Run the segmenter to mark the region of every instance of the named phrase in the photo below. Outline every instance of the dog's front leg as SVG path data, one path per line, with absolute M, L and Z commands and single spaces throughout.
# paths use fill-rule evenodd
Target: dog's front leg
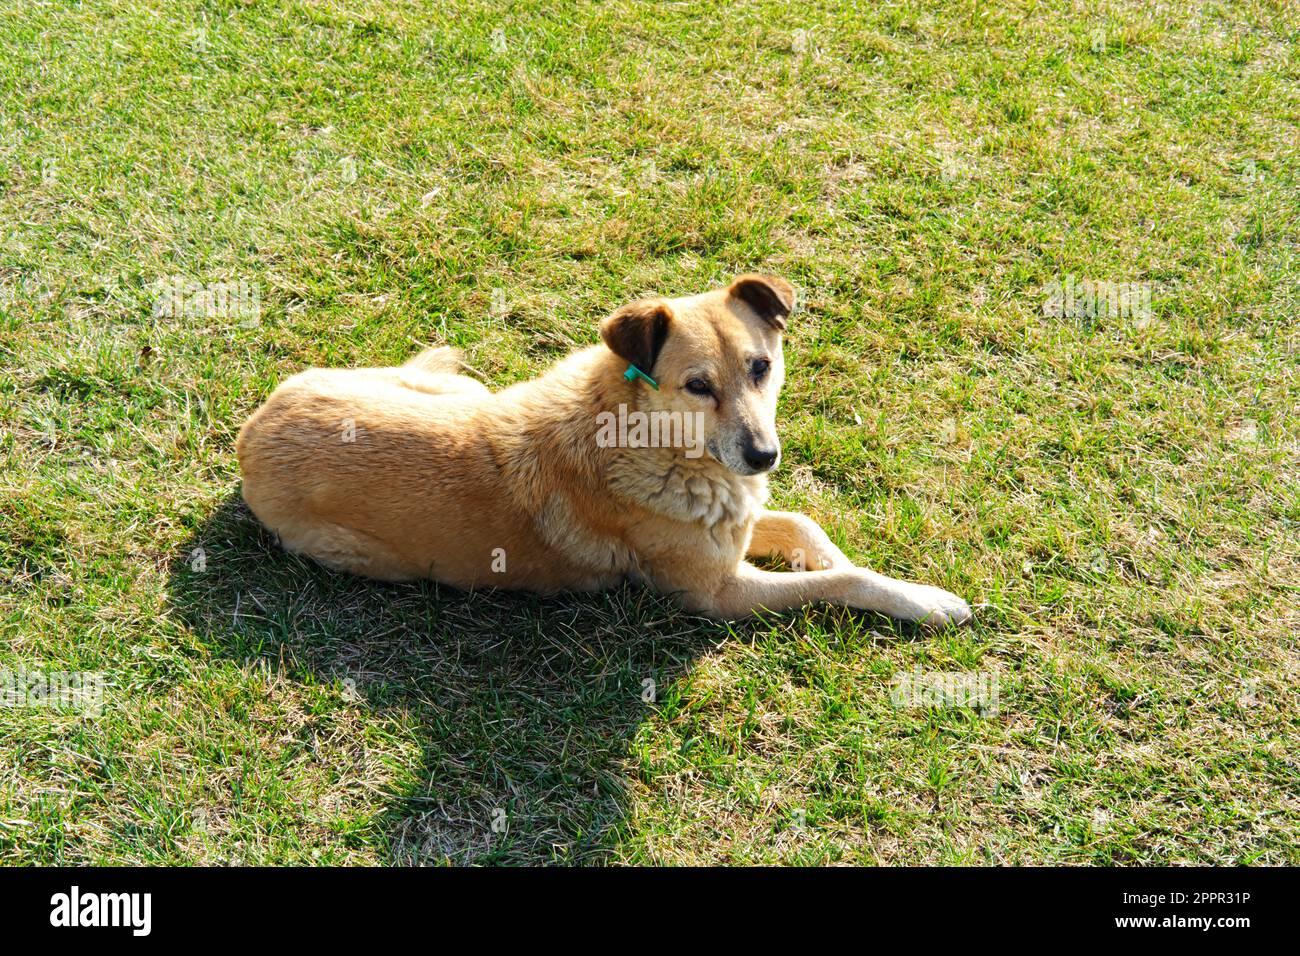
M 761 610 L 782 612 L 820 601 L 884 613 L 898 619 L 916 622 L 928 627 L 940 627 L 964 623 L 971 618 L 971 609 L 961 598 L 940 588 L 896 580 L 866 569 L 853 567 L 813 571 L 796 574 L 764 571 L 742 561 L 733 573 L 708 593 L 688 588 L 678 594 L 686 608 L 711 616 L 727 619 L 747 617 Z
M 775 554 L 781 556 L 795 571 L 813 571 L 837 568 L 853 568 L 853 564 L 812 519 L 802 514 L 792 512 L 762 511 L 754 523 L 746 557 L 761 557 Z

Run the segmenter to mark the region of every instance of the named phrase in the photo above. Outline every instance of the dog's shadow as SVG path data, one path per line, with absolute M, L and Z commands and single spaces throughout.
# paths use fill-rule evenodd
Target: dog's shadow
M 342 695 L 379 718 L 381 741 L 361 756 L 366 802 L 383 801 L 378 815 L 362 810 L 366 831 L 354 839 L 380 849 L 382 858 L 397 864 L 589 862 L 609 857 L 618 845 L 628 808 L 629 752 L 639 725 L 654 711 L 655 701 L 699 656 L 734 634 L 734 629 L 681 615 L 666 600 L 636 589 L 552 599 L 489 592 L 470 595 L 430 583 L 383 584 L 338 574 L 282 551 L 234 493 L 199 526 L 169 571 L 172 610 L 213 654 L 239 663 L 276 668 L 286 679 Z M 388 748 L 393 739 L 420 753 L 418 760 Z

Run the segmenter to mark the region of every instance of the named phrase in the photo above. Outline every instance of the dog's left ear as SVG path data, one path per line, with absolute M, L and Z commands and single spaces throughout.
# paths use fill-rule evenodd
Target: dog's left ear
M 662 300 L 644 299 L 624 305 L 600 323 L 600 335 L 603 341 L 613 352 L 645 373 L 650 374 L 667 337 L 671 315 L 669 308 Z
M 793 287 L 785 280 L 775 276 L 758 274 L 746 274 L 737 278 L 729 287 L 729 293 L 742 301 L 761 318 L 783 333 L 786 328 L 786 320 L 793 310 L 795 298 Z

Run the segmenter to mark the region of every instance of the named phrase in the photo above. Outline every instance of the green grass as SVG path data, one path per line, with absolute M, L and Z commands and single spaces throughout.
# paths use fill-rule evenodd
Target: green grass
M 0 52 L 0 670 L 102 670 L 110 684 L 102 716 L 0 708 L 0 863 L 420 862 L 1299 863 L 1300 363 L 1298 352 L 1300 20 L 1287 2 L 1182 4 L 1029 2 L 540 3 L 218 0 L 1 0 Z M 240 506 L 233 439 L 243 419 L 283 377 L 308 366 L 396 364 L 426 343 L 455 343 L 494 386 L 529 377 L 594 336 L 599 317 L 638 294 L 696 292 L 757 268 L 798 284 L 805 305 L 792 321 L 774 502 L 815 516 L 854 560 L 951 589 L 982 606 L 975 627 L 931 637 L 867 615 L 826 608 L 725 628 L 635 591 L 551 600 L 374 584 L 333 574 L 280 552 Z M 152 282 L 177 274 L 205 283 L 246 280 L 261 289 L 262 323 L 153 314 Z M 1044 316 L 1042 288 L 1066 276 L 1152 287 L 1148 318 Z M 896 708 L 890 682 L 913 669 L 996 675 L 998 710 Z

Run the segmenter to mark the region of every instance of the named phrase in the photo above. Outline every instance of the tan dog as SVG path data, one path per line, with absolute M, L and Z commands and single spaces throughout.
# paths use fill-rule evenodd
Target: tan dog
M 686 609 L 726 619 L 827 601 L 935 626 L 968 620 L 968 604 L 945 590 L 889 578 L 854 565 L 809 517 L 766 510 L 767 473 L 779 459 L 774 413 L 783 379 L 782 334 L 793 305 L 792 287 L 779 278 L 745 274 L 725 288 L 685 298 L 641 300 L 622 307 L 600 324 L 601 344 L 570 355 L 540 377 L 494 393 L 463 374 L 453 349 L 430 349 L 399 368 L 307 371 L 283 383 L 242 428 L 237 444 L 246 503 L 287 548 L 335 568 L 389 581 L 426 577 L 461 588 L 493 587 L 546 592 L 606 589 L 629 577 L 676 597 Z M 795 572 L 761 571 L 744 558 L 772 554 L 782 555 Z

